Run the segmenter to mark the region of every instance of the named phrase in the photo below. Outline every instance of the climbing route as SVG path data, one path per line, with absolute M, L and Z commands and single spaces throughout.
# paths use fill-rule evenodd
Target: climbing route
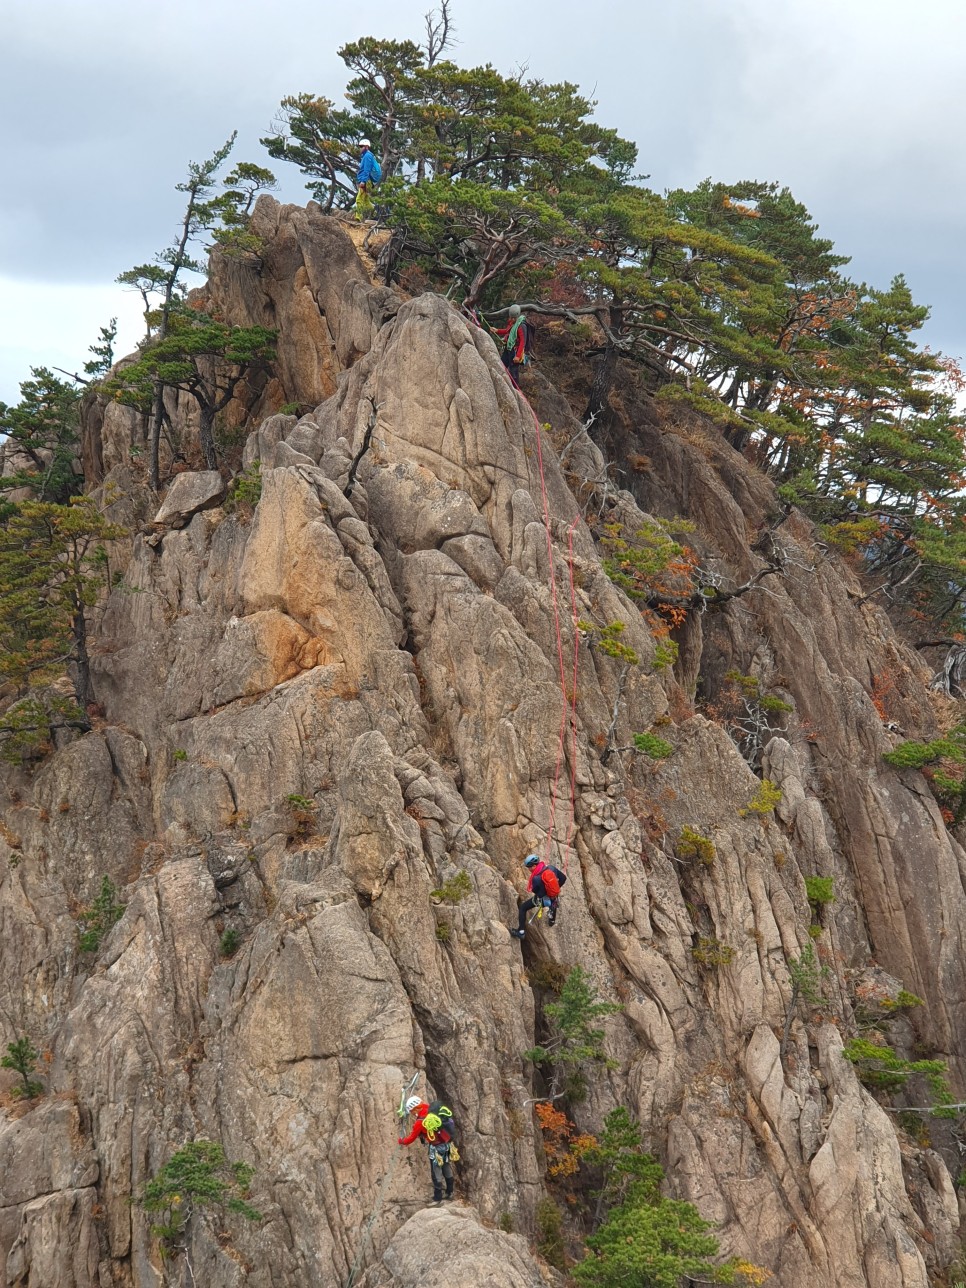
M 567 666 L 565 661 L 561 614 L 554 560 L 554 547 L 542 444 L 542 427 L 529 401 L 504 366 L 504 378 L 530 414 L 534 427 L 540 485 L 543 523 L 546 537 L 548 572 L 562 708 L 550 801 L 546 843 L 546 863 L 550 864 L 556 837 L 560 784 L 567 747 L 568 726 L 570 731 L 570 815 L 564 845 L 557 848 L 562 851 L 562 869 L 566 875 L 575 825 L 575 808 L 577 740 L 576 702 L 579 655 L 579 637 L 574 566 L 574 532 L 580 521 L 580 515 L 575 516 L 567 529 L 567 555 L 572 623 L 573 647 L 570 688 L 568 693 Z M 494 334 L 493 330 L 477 312 L 461 308 L 464 317 L 478 327 Z

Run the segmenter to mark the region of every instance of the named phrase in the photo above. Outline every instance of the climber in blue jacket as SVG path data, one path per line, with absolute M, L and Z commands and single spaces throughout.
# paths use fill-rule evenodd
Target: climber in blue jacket
M 360 144 L 362 151 L 357 177 L 358 191 L 355 204 L 356 214 L 360 220 L 364 220 L 372 214 L 373 208 L 370 189 L 381 181 L 382 173 L 380 164 L 372 152 L 370 139 L 363 139 Z
M 360 144 L 362 151 L 359 168 L 357 173 L 356 180 L 361 191 L 367 192 L 369 183 L 378 184 L 381 179 L 381 167 L 371 150 L 371 140 L 363 139 Z

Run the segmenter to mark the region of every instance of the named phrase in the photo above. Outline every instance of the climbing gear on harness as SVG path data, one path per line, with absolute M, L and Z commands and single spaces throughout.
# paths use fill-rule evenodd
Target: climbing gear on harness
M 449 1137 L 451 1142 L 455 1137 L 457 1131 L 452 1109 L 440 1100 L 434 1100 L 429 1105 L 429 1111 L 423 1121 L 428 1133 L 434 1134 L 442 1129 Z M 430 1127 L 430 1118 L 438 1119 L 437 1125 Z
M 456 1162 L 460 1161 L 460 1155 L 455 1144 L 450 1144 L 450 1162 Z

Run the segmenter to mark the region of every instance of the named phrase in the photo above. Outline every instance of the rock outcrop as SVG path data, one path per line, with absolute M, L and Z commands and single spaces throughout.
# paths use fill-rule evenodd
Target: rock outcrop
M 85 457 L 93 478 L 125 479 L 133 533 L 119 553 L 125 576 L 98 613 L 92 666 L 101 719 L 30 773 L 7 767 L 0 778 L 0 1039 L 28 1032 L 44 1052 L 45 1098 L 0 1109 L 0 1263 L 8 1286 L 145 1288 L 167 1282 L 145 1211 L 132 1199 L 184 1141 L 206 1137 L 254 1167 L 258 1226 L 192 1221 L 188 1251 L 196 1281 L 214 1288 L 345 1284 L 357 1262 L 362 1288 L 556 1283 L 524 1239 L 545 1185 L 530 1063 L 548 967 L 582 966 L 602 997 L 621 1006 L 605 1023 L 613 1066 L 595 1075 L 578 1121 L 592 1131 L 615 1104 L 628 1105 L 666 1166 L 670 1188 L 720 1227 L 723 1250 L 769 1267 L 783 1288 L 920 1288 L 954 1255 L 960 1216 L 941 1153 L 901 1133 L 843 1056 L 850 972 L 876 962 L 926 1001 L 911 1019 L 918 1043 L 949 1060 L 961 1087 L 966 986 L 964 857 L 917 775 L 890 772 L 880 758 L 893 742 L 870 697 L 872 677 L 891 668 L 910 729 L 931 720 L 924 669 L 798 516 L 781 526 L 784 572 L 688 630 L 677 678 L 654 667 L 655 643 L 639 612 L 607 576 L 574 489 L 605 472 L 598 449 L 582 440 L 565 470 L 527 405 L 507 383 L 493 343 L 436 295 L 404 300 L 371 283 L 338 221 L 261 198 L 255 218 L 269 245 L 261 267 L 219 260 L 206 290 L 222 316 L 279 327 L 279 365 L 264 411 L 291 401 L 315 410 L 253 424 L 243 459 L 263 480 L 254 516 L 217 506 L 216 480 L 182 475 L 152 528 L 157 501 L 130 488 L 128 412 L 91 408 Z M 769 485 L 712 435 L 704 446 L 653 420 L 636 426 L 651 465 L 635 496 L 609 488 L 610 516 L 639 527 L 649 511 L 690 517 L 706 559 L 737 583 L 764 564 L 752 541 L 774 511 Z M 783 790 L 775 816 L 746 811 L 761 783 L 720 724 L 694 713 L 685 686 L 700 673 L 711 692 L 731 667 L 769 677 L 796 715 L 762 747 L 763 773 Z M 454 1105 L 462 1133 L 461 1204 L 428 1212 L 425 1155 L 396 1153 L 394 1107 L 413 1070 Z M 784 1060 L 779 1048 L 792 988 L 787 963 L 812 941 L 804 875 L 834 876 L 836 900 L 823 915 L 821 949 L 836 979 L 823 1023 L 793 1023 Z M 517 944 L 509 937 L 525 853 L 551 846 L 570 874 L 558 927 Z M 78 953 L 76 920 L 107 874 L 121 892 L 125 911 L 93 955 Z M 561 739 L 560 659 L 576 652 L 576 737 Z M 600 627 L 616 622 L 637 666 L 600 648 L 570 612 L 571 566 L 577 617 Z M 675 752 L 658 765 L 623 749 L 656 724 Z M 714 841 L 712 864 L 677 858 L 673 842 L 689 826 Z M 580 427 L 536 377 L 533 395 L 568 441 Z M 464 871 L 472 893 L 451 903 L 434 893 Z M 703 941 L 728 949 L 715 958 L 691 951 Z

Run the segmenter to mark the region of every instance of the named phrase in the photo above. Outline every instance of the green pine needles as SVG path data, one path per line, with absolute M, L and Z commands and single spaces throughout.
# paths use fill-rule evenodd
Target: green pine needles
M 844 1054 L 855 1067 L 860 1080 L 872 1090 L 891 1092 L 903 1090 L 910 1079 L 918 1075 L 924 1078 L 933 1102 L 932 1116 L 942 1118 L 957 1118 L 959 1111 L 951 1107 L 953 1100 L 946 1077 L 948 1066 L 944 1060 L 923 1060 L 909 1061 L 899 1056 L 890 1045 L 863 1037 L 856 1037 L 845 1044 Z
M 103 939 L 121 917 L 125 906 L 118 901 L 117 889 L 110 877 L 104 874 L 97 897 L 81 913 L 81 922 L 84 927 L 79 938 L 79 947 L 82 952 L 94 953 L 98 950 Z
M 834 888 L 834 877 L 808 876 L 804 878 L 808 900 L 814 907 L 819 908 L 835 901 Z
M 261 1221 L 262 1215 L 247 1201 L 255 1169 L 244 1162 L 228 1162 L 221 1144 L 203 1139 L 188 1143 L 174 1154 L 142 1191 L 140 1203 L 146 1213 L 156 1219 L 151 1229 L 167 1255 L 184 1250 L 189 1223 L 195 1214 L 210 1209 L 237 1214 L 252 1222 Z
M 768 779 L 763 779 L 751 800 L 745 806 L 738 809 L 739 816 L 743 818 L 753 815 L 763 817 L 771 813 L 781 800 L 782 796 L 781 790 L 775 783 Z
M 13 1088 L 11 1094 L 16 1098 L 29 1100 L 39 1096 L 43 1091 L 43 1084 L 32 1077 L 39 1057 L 29 1038 L 25 1036 L 12 1042 L 7 1045 L 7 1054 L 0 1059 L 0 1066 L 13 1071 L 21 1077 L 21 1083 Z
M 430 898 L 446 903 L 455 904 L 460 902 L 471 894 L 473 889 L 472 881 L 469 875 L 465 870 L 461 869 L 456 874 L 442 882 L 439 887 L 430 891 Z
M 711 867 L 715 863 L 716 853 L 716 848 L 713 842 L 699 831 L 689 826 L 684 826 L 674 846 L 674 852 L 677 858 L 683 862 L 696 861 L 707 867 Z
M 632 740 L 636 749 L 655 760 L 662 760 L 671 755 L 674 749 L 672 744 L 652 733 L 633 733 Z
M 581 967 L 575 966 L 570 971 L 556 1001 L 545 1005 L 544 1010 L 552 1035 L 545 1044 L 538 1045 L 525 1053 L 525 1057 L 536 1064 L 549 1066 L 552 1072 L 552 1095 L 563 1089 L 571 1100 L 581 1100 L 586 1094 L 585 1064 L 595 1063 L 610 1067 L 604 1048 L 604 1030 L 596 1026 L 595 1021 L 621 1009 L 619 1005 L 599 1000 L 590 978 Z
M 954 827 L 966 820 L 966 722 L 961 722 L 944 736 L 927 742 L 904 741 L 882 757 L 885 762 L 897 769 L 916 769 L 924 772 L 939 803 L 944 820 L 948 826 Z

